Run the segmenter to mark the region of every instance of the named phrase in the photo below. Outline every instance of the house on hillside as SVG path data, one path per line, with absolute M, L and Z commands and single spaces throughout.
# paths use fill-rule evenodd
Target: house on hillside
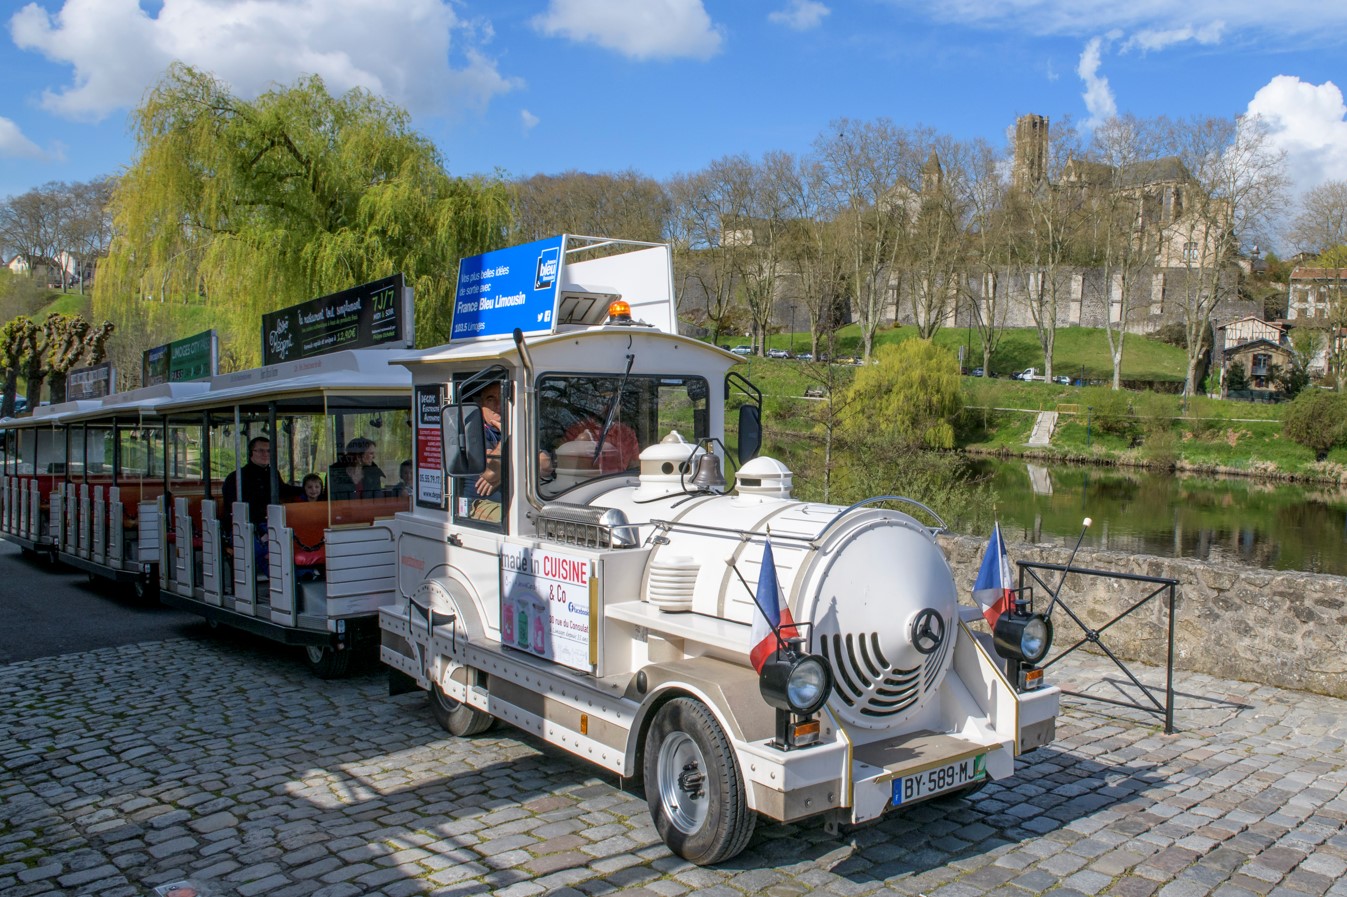
M 1326 321 L 1334 316 L 1331 309 L 1340 305 L 1347 296 L 1347 268 L 1318 268 L 1297 266 L 1290 274 L 1287 301 L 1287 320 L 1316 319 Z
M 1216 328 L 1216 350 L 1214 360 L 1220 369 L 1221 392 L 1224 396 L 1230 390 L 1229 375 L 1232 366 L 1239 365 L 1245 376 L 1248 390 L 1269 396 L 1281 390 L 1276 375 L 1291 366 L 1294 359 L 1289 339 L 1289 327 L 1284 324 L 1263 320 L 1252 314 Z

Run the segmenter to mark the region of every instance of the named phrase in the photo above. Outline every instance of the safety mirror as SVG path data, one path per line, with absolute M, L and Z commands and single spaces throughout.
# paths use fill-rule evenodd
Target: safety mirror
M 486 444 L 484 424 L 480 405 L 473 403 L 444 405 L 441 414 L 443 464 L 446 474 L 453 477 L 477 477 L 486 469 Z
M 761 412 L 759 406 L 752 404 L 744 404 L 739 407 L 738 428 L 738 458 L 741 465 L 755 457 L 761 447 L 762 439 Z

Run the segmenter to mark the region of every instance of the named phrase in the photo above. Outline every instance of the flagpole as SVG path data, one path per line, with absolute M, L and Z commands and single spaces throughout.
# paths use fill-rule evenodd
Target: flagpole
M 1083 541 L 1084 536 L 1092 524 L 1092 518 L 1084 518 L 1081 532 L 1065 567 L 1062 572 L 1062 576 L 1056 589 L 1052 594 L 1052 599 L 1044 613 L 1044 617 L 1049 616 L 1057 601 L 1077 552 Z
M 755 590 L 749 586 L 746 580 L 736 566 L 732 557 L 727 557 L 724 562 L 731 568 L 750 595 L 759 612 L 770 627 L 776 639 L 778 652 L 785 649 L 785 644 L 780 634 L 779 627 L 771 625 L 769 615 L 759 602 Z

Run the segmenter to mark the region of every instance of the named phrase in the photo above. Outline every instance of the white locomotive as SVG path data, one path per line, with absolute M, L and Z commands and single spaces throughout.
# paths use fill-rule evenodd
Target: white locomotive
M 401 359 L 413 373 L 417 469 L 416 506 L 395 518 L 398 600 L 380 610 L 381 655 L 402 686 L 427 689 L 437 720 L 454 735 L 473 735 L 500 718 L 623 777 L 641 777 L 658 831 L 673 851 L 699 865 L 724 861 L 746 847 L 757 815 L 785 822 L 825 814 L 829 825 L 862 823 L 914 802 L 1013 775 L 1016 756 L 1053 739 L 1059 694 L 1033 667 L 1047 652 L 1051 628 L 1024 606 L 1004 615 L 993 640 L 968 628 L 981 614 L 957 601 L 960 590 L 929 526 L 909 514 L 867 502 L 848 508 L 793 500 L 790 471 L 772 459 L 754 456 L 760 436 L 759 405 L 749 400 L 739 411 L 739 467 L 729 492 L 720 473 L 726 437 L 722 423 L 732 387 L 753 398 L 751 384 L 731 370 L 742 358 L 676 333 L 667 246 L 565 236 L 463 261 L 453 343 Z M 754 620 L 775 581 L 784 623 L 754 668 Z

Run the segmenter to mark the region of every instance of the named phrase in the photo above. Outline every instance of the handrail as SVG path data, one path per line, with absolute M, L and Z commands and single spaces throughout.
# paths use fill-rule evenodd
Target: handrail
M 822 538 L 825 533 L 844 516 L 852 511 L 871 504 L 883 501 L 899 501 L 915 506 L 925 511 L 933 517 L 939 525 L 935 528 L 927 527 L 934 533 L 942 532 L 948 529 L 947 525 L 939 515 L 923 503 L 907 497 L 894 495 L 883 495 L 865 499 L 855 503 L 839 512 L 815 535 L 811 541 L 816 541 Z

